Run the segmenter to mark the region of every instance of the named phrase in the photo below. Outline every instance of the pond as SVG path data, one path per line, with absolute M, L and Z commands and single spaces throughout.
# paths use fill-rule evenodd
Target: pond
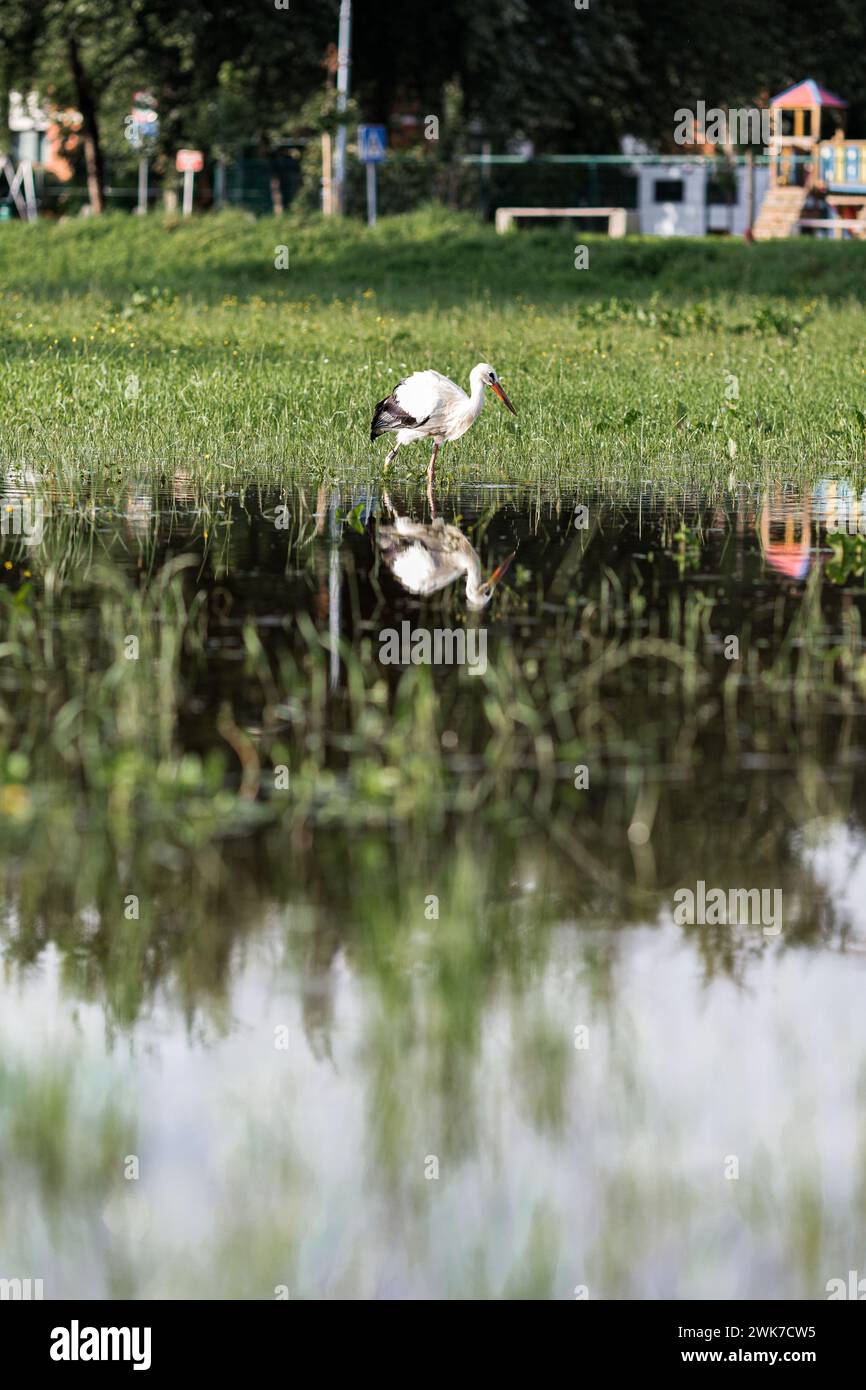
M 816 1298 L 866 1260 L 866 871 L 864 843 L 866 500 L 838 479 L 690 489 L 657 484 L 556 487 L 417 485 L 407 476 L 264 492 L 255 485 L 205 489 L 183 474 L 120 482 L 114 495 L 82 498 L 33 478 L 6 476 L 0 581 L 0 871 L 0 1277 L 42 1279 L 46 1298 Z

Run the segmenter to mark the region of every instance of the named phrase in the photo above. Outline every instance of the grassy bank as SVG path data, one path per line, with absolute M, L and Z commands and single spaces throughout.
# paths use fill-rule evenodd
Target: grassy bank
M 499 237 L 472 219 L 430 211 L 385 221 L 372 231 L 352 224 L 250 218 L 232 213 L 183 223 L 119 216 L 54 225 L 4 227 L 0 236 L 0 392 L 6 418 L 2 459 L 63 472 L 101 488 L 125 468 L 188 467 L 202 481 L 225 482 L 227 469 L 264 480 L 371 472 L 385 451 L 370 447 L 367 430 L 372 406 L 407 371 L 434 364 L 464 383 L 475 360 L 492 360 L 520 411 L 517 423 L 492 408 L 466 439 L 443 456 L 444 475 L 515 479 L 640 474 L 663 478 L 756 473 L 769 463 L 800 473 L 839 459 L 856 469 L 866 444 L 866 347 L 862 339 L 863 248 L 813 241 L 757 245 L 714 241 L 589 240 L 589 269 L 574 269 L 575 234 L 565 227 Z M 424 467 L 420 448 L 400 460 L 404 470 Z

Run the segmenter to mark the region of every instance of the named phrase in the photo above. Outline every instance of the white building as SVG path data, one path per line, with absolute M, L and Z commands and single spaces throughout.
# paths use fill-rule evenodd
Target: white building
M 748 168 L 743 162 L 720 177 L 719 166 L 714 160 L 694 159 L 645 161 L 635 164 L 634 171 L 638 179 L 638 214 L 641 234 L 661 236 L 700 236 L 726 233 L 742 237 L 748 226 L 747 193 Z M 769 171 L 765 165 L 755 165 L 752 170 L 753 196 L 752 223 L 768 189 Z
M 13 157 L 34 163 L 45 162 L 47 146 L 46 134 L 51 123 L 49 117 L 40 107 L 37 94 L 32 92 L 25 96 L 13 89 L 9 94 L 8 126 L 12 137 L 11 150 Z

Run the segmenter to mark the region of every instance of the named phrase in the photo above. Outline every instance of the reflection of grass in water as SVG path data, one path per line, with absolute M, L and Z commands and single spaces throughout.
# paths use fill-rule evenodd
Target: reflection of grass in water
M 535 1128 L 541 1131 L 548 1130 L 555 1134 L 561 1131 L 565 1118 L 566 1082 L 572 1057 L 571 1040 L 558 1028 L 554 1028 L 544 1015 L 524 1021 L 514 1040 L 515 1080 L 522 1090 L 525 1105 Z
M 9 1146 L 8 1160 L 14 1157 L 33 1168 L 44 1196 L 55 1201 L 67 1175 L 70 1153 L 69 1134 L 70 1074 L 47 1074 L 36 1080 L 25 1074 L 11 1072 L 7 1064 L 0 1063 L 0 1101 L 6 1118 L 5 1129 Z
M 789 1292 L 819 1291 L 846 1244 L 840 1221 L 861 1219 L 833 1205 L 839 1191 L 813 1155 L 800 1093 L 781 1103 L 782 1124 L 759 1130 L 743 1151 L 740 1183 L 722 1181 L 723 1154 L 693 1149 L 695 1068 L 685 1055 L 672 1075 L 655 1065 L 651 1009 L 635 1027 L 618 978 L 628 957 L 626 934 L 602 933 L 576 879 L 544 849 L 495 841 L 403 865 L 387 840 L 325 845 L 319 853 L 319 877 L 303 881 L 312 864 L 289 863 L 279 834 L 268 858 L 213 867 L 212 897 L 201 879 L 163 885 L 152 911 L 153 986 L 188 1018 L 192 1052 L 248 1035 L 249 1020 L 238 1031 L 232 994 L 244 961 L 261 948 L 269 979 L 289 990 L 257 1005 L 263 1044 L 212 1090 L 201 1158 L 178 1152 L 183 1180 L 205 1188 L 206 1227 L 154 1220 L 139 1238 L 118 1171 L 122 1156 L 147 1144 L 154 1118 L 116 1071 L 112 1091 L 140 1109 L 137 1140 L 94 1085 L 90 1062 L 72 1040 L 62 1068 L 6 1066 L 0 1083 L 5 1191 L 32 1192 L 58 1213 L 51 1250 L 76 1252 L 89 1277 L 123 1296 L 264 1297 L 284 1282 L 293 1295 L 400 1295 L 402 1283 L 376 1285 L 376 1270 L 393 1264 L 389 1240 L 424 1286 L 451 1296 L 570 1297 L 575 1284 L 588 1283 L 592 1296 L 660 1293 L 721 1292 L 714 1280 L 729 1277 L 737 1241 L 764 1242 L 769 1279 L 785 1260 Z M 298 994 L 322 1086 L 321 1104 L 339 1108 L 349 1090 L 363 1100 L 363 1114 L 344 1130 L 345 1162 L 335 1175 L 316 1169 L 306 1135 L 319 1101 L 295 1089 L 292 1052 L 271 1075 L 271 1023 Z M 113 999 L 120 957 L 109 949 L 84 969 L 93 997 Z M 33 1205 L 23 1202 L 12 1249 L 33 1250 Z M 119 1019 L 147 1074 L 147 1029 Z M 565 1179 L 581 1197 L 572 1227 L 562 1222 Z M 573 1049 L 573 1027 L 580 1020 L 593 1025 L 589 1052 Z M 110 945 L 130 924 L 103 924 L 93 943 Z M 544 1166 L 556 1153 L 560 1183 L 544 1195 Z M 428 1153 L 441 1160 L 441 1181 L 425 1182 L 422 1165 Z M 70 961 L 89 938 L 66 922 Z M 561 902 L 571 902 L 579 922 L 564 933 Z M 423 915 L 431 891 L 440 897 L 438 921 Z M 661 974 L 636 985 L 659 997 Z M 556 983 L 564 965 L 581 972 L 571 984 Z M 61 905 L 43 926 L 55 936 Z M 74 998 L 82 981 L 73 973 L 66 986 Z M 268 919 L 267 949 L 255 946 Z M 337 987 L 343 1007 L 328 1015 Z
M 53 1261 L 55 1252 L 78 1252 L 84 1286 L 103 1259 L 120 1269 L 121 1257 L 105 1250 L 113 1244 L 109 1226 L 116 1223 L 111 1211 L 123 1211 L 136 1202 L 136 1184 L 124 1178 L 124 1158 L 136 1152 L 136 1126 L 130 1118 L 132 1103 L 100 1086 L 96 1073 L 85 1065 L 83 1054 L 68 1050 L 63 1060 L 16 1061 L 8 1053 L 0 1062 L 0 1167 L 4 1177 L 0 1190 L 0 1224 L 3 1274 L 23 1269 L 44 1278 L 47 1298 L 56 1292 Z
M 524 1299 L 537 1300 L 557 1297 L 556 1272 L 558 1250 L 562 1237 L 555 1213 L 549 1205 L 538 1204 L 532 1214 L 531 1229 L 525 1248 L 519 1255 L 502 1288 L 501 1296 L 507 1300 Z
M 107 561 L 86 561 L 94 531 L 73 518 L 45 538 L 42 576 L 20 597 L 2 588 L 4 655 L 0 673 L 0 837 L 29 867 L 15 889 L 31 923 L 45 910 L 98 920 L 98 930 L 60 935 L 78 948 L 64 956 L 64 968 L 84 992 L 110 979 L 113 1019 L 129 1023 L 166 973 L 191 995 L 208 975 L 219 990 L 232 937 L 216 942 L 201 907 L 209 891 L 184 904 L 184 931 L 168 933 L 161 919 L 196 854 L 204 881 L 218 873 L 224 837 L 250 831 L 285 833 L 303 855 L 313 834 L 404 829 L 413 846 L 447 847 L 526 828 L 542 830 L 589 887 L 632 921 L 656 909 L 658 891 L 693 874 L 693 863 L 738 883 L 737 857 L 756 852 L 774 872 L 791 856 L 785 840 L 798 819 L 845 815 L 851 782 L 827 779 L 828 748 L 844 750 L 864 698 L 864 667 L 856 609 L 846 608 L 839 629 L 823 611 L 817 572 L 769 647 L 744 632 L 740 662 L 720 656 L 713 600 L 698 588 L 658 595 L 636 583 L 627 592 L 604 573 L 582 567 L 586 538 L 576 533 L 565 549 L 568 584 L 540 642 L 491 641 L 487 673 L 470 678 L 420 667 L 388 674 L 367 639 L 341 645 L 341 690 L 328 694 L 329 644 L 301 605 L 276 644 L 244 613 L 234 628 L 240 678 L 222 692 L 218 658 L 227 633 L 198 584 L 190 554 L 159 566 L 145 549 L 151 581 L 135 586 Z M 731 772 L 744 754 L 786 753 L 795 746 L 796 809 L 768 819 L 764 787 L 743 804 L 729 829 L 730 867 L 714 832 L 663 786 L 653 791 L 654 769 L 667 766 L 694 780 L 712 760 Z M 447 924 L 437 932 L 440 971 L 464 977 L 462 919 L 482 905 L 469 873 L 457 896 L 464 904 L 451 959 Z M 732 969 L 739 948 L 729 933 L 702 932 L 698 944 L 710 963 Z M 630 853 L 623 833 L 636 812 L 655 820 L 654 857 Z M 502 613 L 515 619 L 536 601 L 529 573 L 502 598 Z M 70 554 L 100 586 L 97 605 L 88 611 Z M 446 1023 L 464 1046 L 472 1046 L 473 1011 Z M 574 792 L 573 766 L 592 762 L 593 792 Z M 31 931 L 12 947 L 24 959 L 45 937 Z M 123 916 L 129 893 L 140 898 L 140 918 L 131 926 Z M 298 501 L 291 510 L 302 533 L 313 505 Z M 458 760 L 442 744 L 445 731 L 458 731 Z M 274 767 L 289 767 L 289 789 L 275 788 Z M 74 879 L 57 873 L 76 844 Z M 129 634 L 140 642 L 138 660 L 125 659 Z
M 852 790 L 825 775 L 827 737 L 843 751 L 863 695 L 862 638 L 849 610 L 838 633 L 822 612 L 820 586 L 814 579 L 770 650 L 744 639 L 740 663 L 724 662 L 714 641 L 713 603 L 701 592 L 670 593 L 667 607 L 580 568 L 583 540 L 577 535 L 573 583 L 582 596 L 581 607 L 560 606 L 544 641 L 527 646 L 503 640 L 491 644 L 486 675 L 445 681 L 428 668 L 412 668 L 388 683 L 370 643 L 342 646 L 344 690 L 328 696 L 328 641 L 301 609 L 292 635 L 266 648 L 261 629 L 244 620 L 242 681 L 197 717 L 195 747 L 189 747 L 189 695 L 208 696 L 219 671 L 206 649 L 224 639 L 219 619 L 207 610 L 187 562 L 175 559 L 139 588 L 103 564 L 99 605 L 88 613 L 71 574 L 64 580 L 62 532 L 46 543 L 44 580 L 19 604 L 5 594 L 4 658 L 0 674 L 0 789 L 6 813 L 0 835 L 12 850 L 25 851 L 28 870 L 17 889 L 30 922 L 46 909 L 98 919 L 98 930 L 60 935 L 79 949 L 64 955 L 64 968 L 83 990 L 111 981 L 112 1018 L 129 1023 L 166 973 L 191 996 L 208 976 L 218 991 L 233 937 L 215 940 L 202 909 L 209 892 L 184 902 L 183 931 L 167 932 L 163 918 L 194 853 L 204 880 L 218 872 L 224 836 L 257 829 L 283 831 L 302 854 L 313 833 L 406 827 L 412 843 L 451 848 L 455 838 L 502 835 L 506 825 L 542 828 L 588 886 L 631 921 L 655 910 L 657 892 L 702 865 L 705 877 L 740 882 L 737 858 L 761 848 L 761 862 L 778 873 L 791 825 L 806 817 L 843 815 Z M 658 765 L 694 777 L 712 760 L 796 747 L 796 810 L 767 819 L 771 781 L 740 807 L 723 847 L 681 801 L 662 787 L 658 808 L 642 789 Z M 643 797 L 656 819 L 655 861 L 630 855 L 623 833 Z M 729 933 L 702 933 L 698 945 L 710 963 L 732 969 L 739 948 Z M 471 772 L 460 772 L 441 741 L 444 730 L 458 730 L 460 756 L 475 755 Z M 439 969 L 462 977 L 465 942 L 459 925 L 454 958 L 440 956 Z M 594 793 L 574 792 L 573 765 L 592 761 Z M 505 613 L 530 603 L 531 575 L 503 600 Z M 140 918 L 132 927 L 122 914 L 128 893 L 140 897 Z M 284 763 L 291 772 L 288 792 L 275 790 L 273 768 Z M 75 845 L 76 876 L 58 882 L 58 869 Z M 34 930 L 13 946 L 22 957 L 45 937 Z M 453 1020 L 471 1046 L 473 1012 Z M 457 900 L 480 904 L 468 875 Z M 139 659 L 125 659 L 127 635 L 138 635 Z
M 852 717 L 863 705 L 866 670 L 856 609 L 847 606 L 838 631 L 823 610 L 819 572 L 769 646 L 743 622 L 741 660 L 728 663 L 720 650 L 716 600 L 692 585 L 661 597 L 636 581 L 627 592 L 605 574 L 581 569 L 585 540 L 577 535 L 567 545 L 568 585 L 540 643 L 491 640 L 485 674 L 446 679 L 428 667 L 412 667 L 397 677 L 380 666 L 372 639 L 341 643 L 341 690 L 329 695 L 330 640 L 299 605 L 290 630 L 275 645 L 245 612 L 228 628 L 197 582 L 197 556 L 176 556 L 136 588 L 107 562 L 87 567 L 86 550 L 93 537 L 74 518 L 58 525 L 43 548 L 41 575 L 17 591 L 0 589 L 3 636 L 0 742 L 6 833 L 25 833 L 59 789 L 96 819 L 105 800 L 117 850 L 130 855 L 138 832 L 167 825 L 180 851 L 211 842 L 222 833 L 276 821 L 287 825 L 412 823 L 427 828 L 453 810 L 465 815 L 520 806 L 560 824 L 565 844 L 582 799 L 573 795 L 571 765 L 592 758 L 594 775 L 610 761 L 687 768 L 698 761 L 707 730 L 716 730 L 717 754 L 736 756 L 796 740 L 800 753 L 817 746 L 822 718 L 829 709 Z M 534 601 L 534 577 L 518 571 L 500 611 L 516 623 Z M 222 672 L 215 655 L 230 637 L 238 652 L 243 679 L 219 693 Z M 458 775 L 441 739 L 446 730 L 459 731 L 459 755 L 478 759 L 472 776 Z M 96 609 L 83 611 L 76 564 L 99 586 Z M 193 741 L 189 739 L 191 699 L 211 701 Z M 289 768 L 288 791 L 274 787 L 274 767 Z M 130 635 L 140 644 L 137 660 L 126 659 Z
M 302 1128 L 302 1117 L 279 1100 L 270 1116 L 226 1114 L 219 1153 L 212 1156 L 209 1166 L 219 1169 L 220 1179 L 216 1189 L 218 1207 L 211 1215 L 200 1241 L 192 1243 L 165 1229 L 155 1232 L 153 1282 L 144 1296 L 187 1298 L 198 1296 L 225 1299 L 273 1299 L 278 1286 L 286 1286 L 290 1297 L 297 1296 L 299 1251 L 315 1252 L 319 1239 L 315 1226 L 324 1219 L 312 1210 L 309 1198 L 311 1176 L 300 1161 L 294 1127 Z

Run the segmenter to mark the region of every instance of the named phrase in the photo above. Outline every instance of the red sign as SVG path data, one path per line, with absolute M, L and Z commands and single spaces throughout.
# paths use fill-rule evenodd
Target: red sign
M 178 150 L 176 157 L 176 171 L 181 172 L 189 171 L 194 173 L 201 172 L 204 166 L 203 151 L 191 149 Z

